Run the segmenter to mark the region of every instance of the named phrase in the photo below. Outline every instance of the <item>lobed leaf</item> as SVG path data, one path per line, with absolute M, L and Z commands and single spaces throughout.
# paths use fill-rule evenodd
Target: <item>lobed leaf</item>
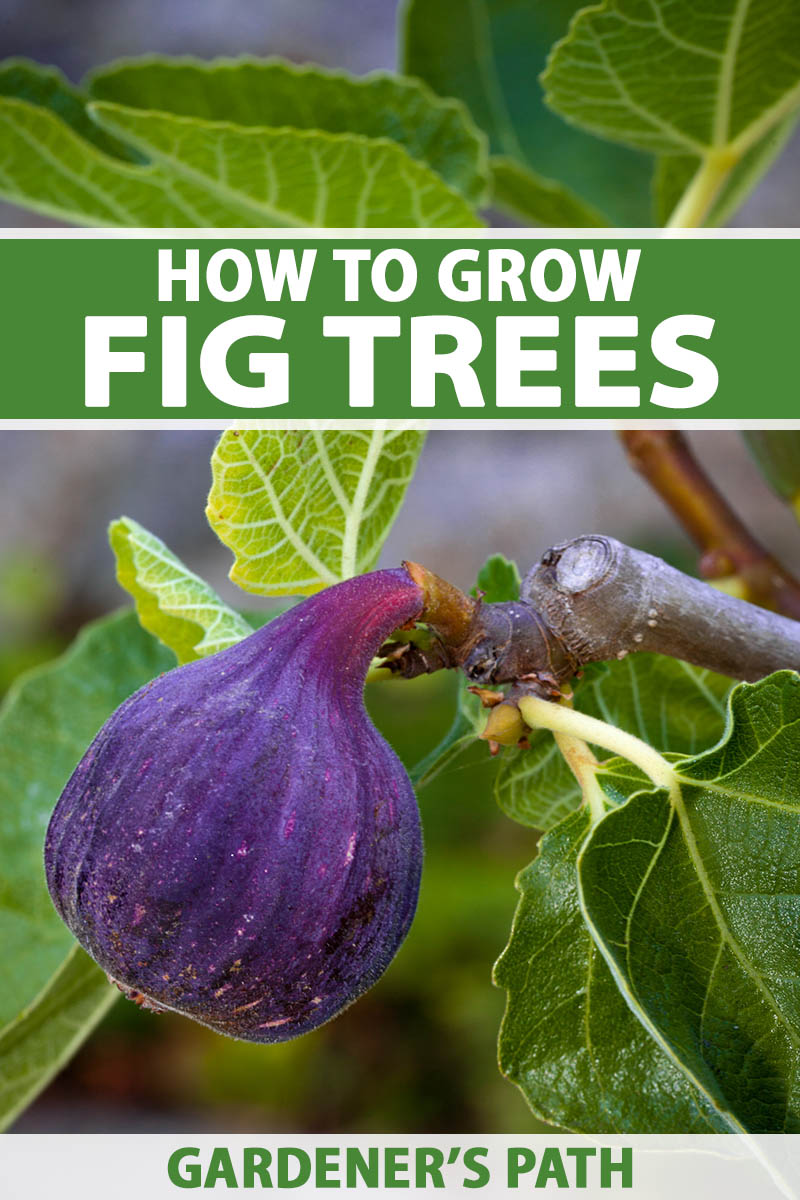
M 109 539 L 116 558 L 118 582 L 133 596 L 140 624 L 174 652 L 180 664 L 210 655 L 235 644 L 253 632 L 253 627 L 234 610 L 227 606 L 207 583 L 191 571 L 158 538 L 132 519 L 124 517 L 112 523 L 109 530 Z
M 516 880 L 520 898 L 508 945 L 495 967 L 495 982 L 507 991 L 507 1004 L 499 1039 L 500 1070 L 519 1087 L 536 1116 L 563 1128 L 585 1133 L 685 1133 L 730 1132 L 730 1125 L 651 1036 L 628 1006 L 583 921 L 578 894 L 577 857 L 591 827 L 586 809 L 571 814 L 542 839 L 537 858 Z
M 0 994 L 0 1085 L 8 1088 L 3 1111 L 7 1117 L 43 1085 L 109 1003 L 109 988 L 93 985 L 91 974 L 70 958 L 75 943 L 51 903 L 44 876 L 43 841 L 50 814 L 70 774 L 98 729 L 120 703 L 155 675 L 175 665 L 174 656 L 140 628 L 132 611 L 111 616 L 86 627 L 63 656 L 18 678 L 0 708 L 0 755 L 4 764 L 0 784 L 3 819 L 0 832 L 0 940 L 4 954 L 3 987 Z
M 460 102 L 438 98 L 422 82 L 379 71 L 361 78 L 311 65 L 300 66 L 278 59 L 239 58 L 204 61 L 190 58 L 170 59 L 155 55 L 113 63 L 90 74 L 87 84 L 92 99 L 112 102 L 129 108 L 154 110 L 181 116 L 248 127 L 286 127 L 337 134 L 357 134 L 374 139 L 388 139 L 402 146 L 412 158 L 425 164 L 470 201 L 479 202 L 487 186 L 486 143 Z
M 222 435 L 212 458 L 213 482 L 206 512 L 213 529 L 236 556 L 230 577 L 247 591 L 265 595 L 311 594 L 327 585 L 372 569 L 400 506 L 424 442 L 424 433 L 411 430 L 393 431 L 377 428 L 372 430 L 291 432 L 229 431 Z
M 676 208 L 676 195 L 684 191 L 702 163 L 713 163 L 716 180 L 712 194 L 703 201 L 700 219 L 718 223 L 732 211 L 769 165 L 785 139 L 800 107 L 800 9 L 794 0 L 721 0 L 711 9 L 699 7 L 690 0 L 606 0 L 577 14 L 566 37 L 555 47 L 543 77 L 547 103 L 569 121 L 622 145 L 682 159 L 661 166 L 656 187 L 659 216 Z
M 247 224 L 246 217 L 199 189 L 150 166 L 137 166 L 105 153 L 74 131 L 63 119 L 42 107 L 12 98 L 0 97 L 0 196 L 7 201 L 64 221 L 82 225 L 172 227 Z
M 349 134 L 329 134 L 314 130 L 248 128 L 95 102 L 88 109 L 101 126 L 132 144 L 166 172 L 202 190 L 246 225 L 363 227 L 400 226 L 475 226 L 479 223 L 468 203 L 425 165 L 414 160 L 396 143 Z
M 739 684 L 730 695 L 728 727 L 717 747 L 674 764 L 675 785 L 670 789 L 640 791 L 596 824 L 578 860 L 582 906 L 588 923 L 626 999 L 687 1074 L 717 1107 L 733 1114 L 740 1127 L 753 1132 L 800 1132 L 800 788 L 795 767 L 800 755 L 800 675 L 783 670 L 755 684 Z
M 473 226 L 479 223 L 468 201 L 427 164 L 422 151 L 472 196 L 483 188 L 480 140 L 469 127 L 458 107 L 431 100 L 427 110 L 419 85 L 408 85 L 404 124 L 398 115 L 395 134 L 409 139 L 414 156 L 390 138 L 298 128 L 257 128 L 95 102 L 91 104 L 55 72 L 11 61 L 0 73 L 0 195 L 9 201 L 72 223 L 105 226 L 191 227 L 252 227 L 332 224 L 338 226 Z M 418 124 L 414 126 L 413 99 L 419 99 Z
M 585 669 L 584 678 L 576 683 L 574 701 L 576 709 L 626 729 L 663 752 L 694 754 L 712 744 L 721 735 L 725 722 L 725 700 L 733 681 L 668 657 L 646 654 L 633 654 L 621 661 L 593 665 Z M 549 733 L 535 730 L 529 737 L 530 749 L 505 748 L 495 782 L 495 797 L 502 811 L 521 824 L 547 830 L 575 809 L 582 799 L 577 783 Z
M 552 44 L 565 33 L 570 19 L 580 5 L 574 0 L 557 0 L 536 4 L 519 0 L 409 0 L 401 29 L 401 68 L 423 79 L 440 95 L 460 98 L 489 138 L 496 204 L 525 220 L 542 225 L 592 225 L 607 223 L 604 213 L 616 224 L 642 225 L 649 224 L 651 159 L 630 149 L 608 144 L 566 123 L 545 106 L 538 78 Z

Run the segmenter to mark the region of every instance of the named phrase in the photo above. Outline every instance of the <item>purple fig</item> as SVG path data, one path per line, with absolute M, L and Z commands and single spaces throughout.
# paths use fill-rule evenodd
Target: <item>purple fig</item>
M 421 833 L 415 796 L 400 760 L 368 719 L 361 694 L 371 658 L 391 631 L 421 614 L 423 593 L 404 568 L 356 577 L 308 598 L 230 649 L 166 673 L 134 694 L 107 720 L 68 781 L 50 821 L 45 850 L 46 879 L 57 910 L 80 943 L 125 992 L 149 1006 L 177 1011 L 229 1036 L 260 1042 L 282 1041 L 302 1034 L 329 1020 L 373 984 L 389 964 L 409 929 L 417 902 L 422 856 Z

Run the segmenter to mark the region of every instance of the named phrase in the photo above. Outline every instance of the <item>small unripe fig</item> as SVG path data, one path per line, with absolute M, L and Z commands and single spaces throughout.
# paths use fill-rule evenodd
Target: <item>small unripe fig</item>
M 423 593 L 403 568 L 356 577 L 308 598 L 228 650 L 168 672 L 132 695 L 105 723 L 69 780 L 50 821 L 45 848 L 46 877 L 55 906 L 75 937 L 125 992 L 151 1007 L 174 1010 L 232 1037 L 261 1042 L 283 1041 L 322 1025 L 371 986 L 386 968 L 408 931 L 416 907 L 422 859 L 421 833 L 415 796 L 400 760 L 369 720 L 361 697 L 370 660 L 390 632 L 420 614 Z

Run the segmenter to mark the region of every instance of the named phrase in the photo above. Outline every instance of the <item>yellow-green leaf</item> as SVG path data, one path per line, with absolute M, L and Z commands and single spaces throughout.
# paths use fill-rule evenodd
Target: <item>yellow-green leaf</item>
M 587 666 L 582 679 L 575 683 L 575 708 L 632 732 L 663 752 L 694 753 L 712 744 L 724 727 L 726 698 L 733 681 L 669 657 L 634 653 L 623 660 Z M 495 784 L 495 798 L 503 811 L 519 823 L 547 830 L 574 810 L 581 801 L 580 788 L 550 734 L 540 729 L 529 734 L 530 749 L 504 748 Z
M 545 226 L 570 227 L 607 227 L 609 222 L 595 207 L 585 201 L 564 184 L 540 175 L 510 158 L 497 156 L 490 159 L 493 205 L 512 214 L 526 223 Z
M 240 641 L 253 631 L 248 622 L 224 602 L 208 584 L 184 565 L 161 540 L 130 518 L 124 517 L 112 523 L 109 530 L 109 539 L 116 558 L 118 582 L 133 596 L 141 625 L 174 651 L 180 664 L 213 654 Z
M 361 78 L 309 64 L 300 65 L 273 58 L 199 59 L 148 56 L 112 63 L 93 72 L 87 82 L 91 98 L 133 107 L 249 127 L 292 128 L 387 138 L 403 147 L 412 158 L 424 163 L 472 202 L 479 201 L 486 187 L 486 145 L 463 105 L 456 100 L 439 98 L 421 81 L 378 71 Z
M 554 49 L 542 78 L 548 103 L 566 119 L 609 140 L 672 158 L 658 181 L 659 207 L 663 210 L 668 192 L 673 225 L 700 225 L 713 217 L 715 204 L 724 212 L 740 201 L 769 163 L 773 133 L 800 111 L 800 7 L 795 0 L 718 0 L 710 9 L 688 0 L 608 0 L 578 13 L 568 33 Z M 685 183 L 682 199 L 675 203 L 677 177 L 688 172 L 690 162 L 696 168 Z
M 236 555 L 230 577 L 247 591 L 265 595 L 308 595 L 326 586 L 373 568 L 414 471 L 425 435 L 414 430 L 393 431 L 377 428 L 372 430 L 291 432 L 229 431 L 222 436 L 212 458 L 213 483 L 207 507 L 208 519 L 220 538 Z
M 331 134 L 317 130 L 258 128 L 139 110 L 108 103 L 92 103 L 88 110 L 101 126 L 137 148 L 164 171 L 198 188 L 246 225 L 363 227 L 400 226 L 473 226 L 481 224 L 469 204 L 426 165 L 415 160 L 396 142 L 350 134 Z

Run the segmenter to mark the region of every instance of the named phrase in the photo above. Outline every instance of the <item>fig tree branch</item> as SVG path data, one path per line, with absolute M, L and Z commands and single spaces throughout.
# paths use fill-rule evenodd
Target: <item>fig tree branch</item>
M 739 599 L 676 570 L 658 558 L 603 536 L 585 536 L 549 550 L 523 583 L 522 598 L 537 610 L 552 633 L 580 663 L 623 658 L 629 653 L 649 651 L 668 655 L 734 678 L 752 681 L 785 667 L 800 669 L 800 623 Z
M 800 620 L 800 583 L 756 540 L 709 478 L 692 452 L 684 435 L 677 431 L 632 430 L 619 432 L 619 436 L 632 463 L 665 502 L 701 550 L 700 570 L 705 577 L 715 579 L 736 575 L 742 583 L 746 598 L 755 604 L 773 609 Z
M 460 668 L 473 683 L 483 686 L 512 683 L 520 693 L 531 692 L 553 699 L 587 663 L 620 659 L 637 652 L 657 652 L 741 680 L 753 681 L 782 668 L 800 669 L 800 623 L 734 597 L 673 568 L 660 559 L 607 537 L 590 534 L 549 549 L 523 581 L 520 602 L 487 604 L 468 596 L 415 563 L 405 565 L 426 596 L 421 619 L 430 627 L 430 641 L 391 644 L 385 648 L 389 669 L 405 678 L 446 668 Z

